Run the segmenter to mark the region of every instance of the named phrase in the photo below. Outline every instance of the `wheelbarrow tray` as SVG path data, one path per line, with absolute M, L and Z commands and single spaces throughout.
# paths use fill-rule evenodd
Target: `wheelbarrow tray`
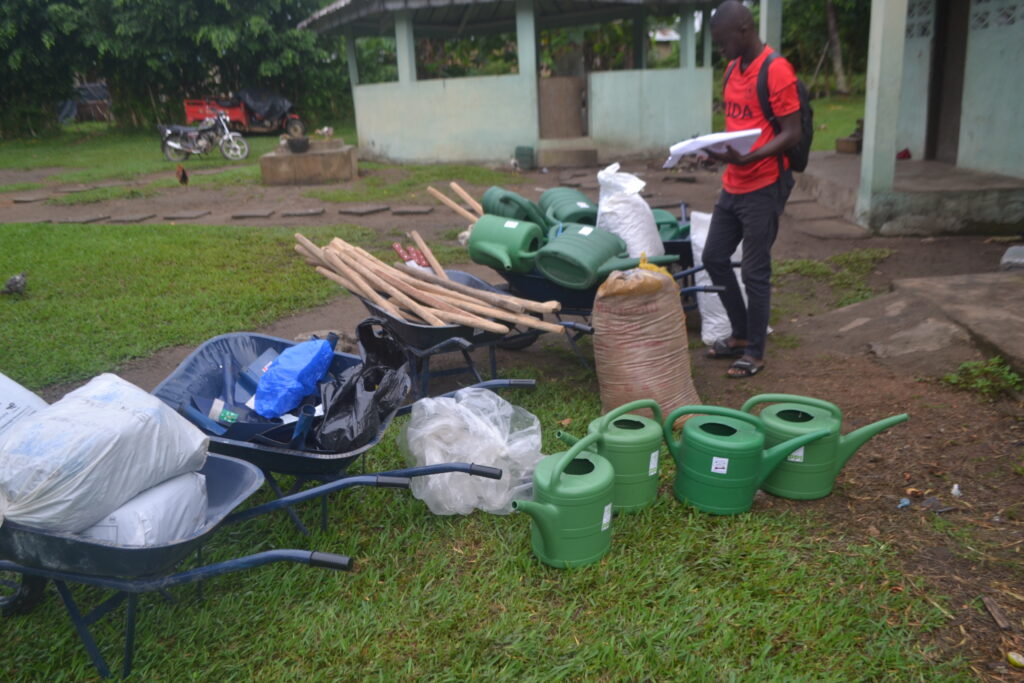
M 570 289 L 551 281 L 544 276 L 536 272 L 524 274 L 514 273 L 495 269 L 508 283 L 510 291 L 513 295 L 532 300 L 541 301 L 555 300 L 561 302 L 564 311 L 588 311 L 592 309 L 598 286 L 583 290 Z
M 398 411 L 397 409 L 382 418 L 379 430 L 369 442 L 345 452 L 330 452 L 313 448 L 295 449 L 287 447 L 295 424 L 271 424 L 243 439 L 210 435 L 210 452 L 240 458 L 256 465 L 263 470 L 298 476 L 333 476 L 342 474 L 357 457 L 377 444 Z M 292 341 L 260 334 L 243 332 L 221 335 L 203 342 L 166 378 L 151 392 L 181 414 L 195 396 L 218 396 L 224 383 L 221 364 L 227 355 L 242 368 L 258 360 L 267 349 L 279 353 L 296 344 Z M 328 370 L 336 375 L 363 362 L 354 354 L 335 353 Z
M 466 325 L 456 325 L 434 326 L 412 322 L 395 316 L 367 299 L 359 297 L 371 314 L 384 322 L 384 326 L 400 343 L 419 350 L 430 349 L 452 339 L 463 339 L 475 345 L 495 341 L 502 338 L 501 334 L 476 329 Z M 451 281 L 481 290 L 496 293 L 503 293 L 483 280 L 469 273 L 463 271 L 446 269 L 445 272 Z
M 206 477 L 208 507 L 204 524 L 191 535 L 168 544 L 149 546 L 125 546 L 68 533 L 42 531 L 8 521 L 0 525 L 0 558 L 12 561 L 25 567 L 95 576 L 129 578 L 164 574 L 180 562 L 201 544 L 224 521 L 225 517 L 254 493 L 265 481 L 262 472 L 252 464 L 231 458 L 210 454 L 200 472 Z

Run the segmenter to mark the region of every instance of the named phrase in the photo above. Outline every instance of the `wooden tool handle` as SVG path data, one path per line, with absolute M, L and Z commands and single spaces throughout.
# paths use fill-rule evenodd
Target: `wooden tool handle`
M 429 265 L 437 276 L 445 280 L 449 280 L 449 278 L 427 244 L 416 230 L 412 230 L 407 234 L 416 244 L 425 257 Z
M 442 193 L 431 186 L 427 186 L 427 191 L 433 196 L 461 216 L 472 223 L 474 223 L 478 220 L 478 216 L 475 216 Z
M 539 302 L 477 289 L 451 281 L 447 281 L 425 272 L 410 268 L 401 263 L 397 268 L 417 279 L 444 287 L 458 292 L 476 297 L 500 307 L 519 312 L 527 310 L 540 313 L 552 313 L 561 310 L 561 304 L 557 301 Z
M 451 181 L 449 185 L 453 191 L 457 194 L 481 217 L 484 213 L 484 212 L 481 204 L 475 199 L 455 181 Z

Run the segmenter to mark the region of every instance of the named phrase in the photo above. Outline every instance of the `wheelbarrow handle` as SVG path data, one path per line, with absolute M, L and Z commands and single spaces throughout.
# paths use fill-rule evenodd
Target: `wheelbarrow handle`
M 326 568 L 343 571 L 351 571 L 353 567 L 353 561 L 351 557 L 332 553 L 326 553 L 313 551 L 310 554 L 308 562 L 309 566 Z
M 469 471 L 471 475 L 489 479 L 500 480 L 503 475 L 503 469 L 494 467 L 472 464 L 471 463 Z

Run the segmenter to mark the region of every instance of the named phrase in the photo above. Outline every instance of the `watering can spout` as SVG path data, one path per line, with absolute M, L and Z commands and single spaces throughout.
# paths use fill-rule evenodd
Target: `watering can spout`
M 775 470 L 780 463 L 795 450 L 829 434 L 829 429 L 821 429 L 791 439 L 766 450 L 762 456 L 762 466 L 758 475 L 758 487 L 763 483 L 764 479 Z
M 507 251 L 503 246 L 491 243 L 482 242 L 475 245 L 475 249 L 489 256 L 501 264 L 505 270 L 512 270 L 511 260 Z
M 552 504 L 523 500 L 514 500 L 512 504 L 513 509 L 519 510 L 527 514 L 534 520 L 546 546 L 550 547 L 557 537 L 557 526 L 558 508 Z
M 562 430 L 557 430 L 555 436 L 567 445 L 571 446 L 578 442 L 578 438 Z
M 860 428 L 840 438 L 837 449 L 838 450 L 837 461 L 838 466 L 837 470 L 842 468 L 853 454 L 872 437 L 885 430 L 908 419 L 908 415 L 904 413 L 890 417 L 869 425 Z

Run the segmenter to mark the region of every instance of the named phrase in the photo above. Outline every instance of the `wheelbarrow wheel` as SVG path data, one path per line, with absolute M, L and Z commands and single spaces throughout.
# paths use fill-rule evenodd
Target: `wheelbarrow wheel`
M 536 342 L 542 332 L 538 330 L 520 328 L 517 326 L 511 328 L 509 334 L 497 343 L 498 348 L 505 350 L 514 351 L 521 350 L 527 348 Z
M 0 571 L 0 615 L 6 617 L 28 613 L 42 600 L 46 579 L 14 572 Z

